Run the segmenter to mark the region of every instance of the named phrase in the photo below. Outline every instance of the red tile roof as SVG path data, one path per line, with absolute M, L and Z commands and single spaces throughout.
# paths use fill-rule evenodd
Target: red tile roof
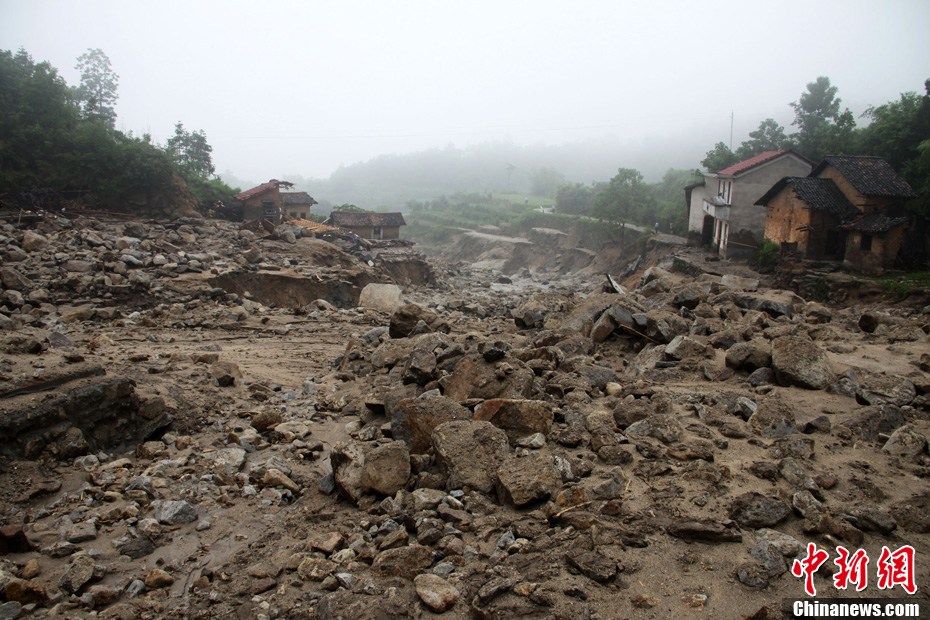
M 279 187 L 280 183 L 277 179 L 271 179 L 270 181 L 240 193 L 235 196 L 235 199 L 239 201 L 244 201 L 271 190 Z
M 718 175 L 733 176 L 737 175 L 757 166 L 769 161 L 783 154 L 790 152 L 786 149 L 766 151 L 746 160 L 737 163 L 717 172 Z

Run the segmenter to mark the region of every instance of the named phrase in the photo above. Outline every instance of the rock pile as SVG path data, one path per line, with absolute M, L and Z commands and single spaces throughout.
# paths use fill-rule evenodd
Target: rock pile
M 34 399 L 0 411 L 0 432 L 9 437 L 0 464 L 5 511 L 0 537 L 0 617 L 258 617 L 262 618 L 531 617 L 676 617 L 695 612 L 715 617 L 782 617 L 782 602 L 804 591 L 789 569 L 810 543 L 864 549 L 876 559 L 882 546 L 913 545 L 919 556 L 930 551 L 929 493 L 930 363 L 926 357 L 930 315 L 913 311 L 824 307 L 750 278 L 704 274 L 678 260 L 651 267 L 619 293 L 598 291 L 596 282 L 562 291 L 523 275 L 498 283 L 461 266 L 445 270 L 446 289 L 370 290 L 366 308 L 341 308 L 322 300 L 275 308 L 203 283 L 227 267 L 248 270 L 271 248 L 213 221 L 136 226 L 129 224 L 70 227 L 58 222 L 35 231 L 4 230 L 4 286 L 2 316 L 17 329 L 4 336 L 0 387 L 9 397 Z M 273 264 L 311 272 L 348 259 L 336 248 L 299 263 L 319 247 L 281 241 Z M 39 397 L 67 385 L 73 400 Z M 91 263 L 91 271 L 67 271 L 68 260 Z M 142 287 L 138 298 L 116 294 L 120 286 Z M 203 246 L 196 259 L 179 248 L 187 243 Z M 110 225 L 137 243 L 102 233 Z M 927 565 L 917 564 L 917 582 L 928 581 Z M 817 575 L 818 586 L 829 591 L 830 575 Z

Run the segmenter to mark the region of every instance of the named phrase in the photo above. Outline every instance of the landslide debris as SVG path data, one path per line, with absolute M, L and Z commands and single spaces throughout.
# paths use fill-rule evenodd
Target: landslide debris
M 290 230 L 259 233 L 216 221 L 132 222 L 52 218 L 26 229 L 8 223 L 0 233 L 3 290 L 0 311 L 0 430 L 4 438 L 0 460 L 0 598 L 4 617 L 219 618 L 544 617 L 786 617 L 782 605 L 804 587 L 788 570 L 810 543 L 861 548 L 877 559 L 882 547 L 914 546 L 918 559 L 930 552 L 926 514 L 930 413 L 929 314 L 921 309 L 829 307 L 768 286 L 760 279 L 708 273 L 684 250 L 618 282 L 580 272 L 521 270 L 508 274 L 466 261 L 430 269 L 427 287 L 391 278 L 367 248 L 342 240 L 303 239 Z M 370 289 L 360 307 L 361 290 L 371 282 L 399 287 Z M 927 563 L 917 563 L 917 583 L 928 581 Z M 817 577 L 818 588 L 830 593 L 830 575 Z

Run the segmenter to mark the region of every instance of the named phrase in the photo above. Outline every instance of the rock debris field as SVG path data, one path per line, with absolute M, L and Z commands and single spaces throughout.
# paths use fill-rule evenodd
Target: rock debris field
M 295 225 L 265 228 L 192 218 L 165 222 L 48 216 L 0 225 L 0 619 L 17 618 L 753 618 L 790 618 L 789 599 L 805 597 L 804 579 L 791 573 L 813 543 L 830 554 L 811 581 L 822 598 L 858 596 L 835 587 L 837 547 L 868 554 L 865 596 L 914 600 L 930 610 L 930 454 L 930 308 L 911 304 L 823 305 L 768 286 L 767 279 L 737 264 L 707 262 L 690 248 L 656 248 L 615 288 L 594 269 L 496 271 L 480 261 L 432 262 L 406 244 L 359 244 L 345 238 L 316 239 Z M 908 595 L 904 581 L 879 589 L 880 555 L 910 546 L 917 594 Z

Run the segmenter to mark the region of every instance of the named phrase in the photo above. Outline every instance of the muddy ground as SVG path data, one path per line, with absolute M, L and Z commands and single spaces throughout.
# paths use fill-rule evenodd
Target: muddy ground
M 790 572 L 812 542 L 831 554 L 814 579 L 819 596 L 857 596 L 833 587 L 837 546 L 868 553 L 867 586 L 858 596 L 911 598 L 930 610 L 930 455 L 930 311 L 923 300 L 874 299 L 829 305 L 806 300 L 739 262 L 716 262 L 668 237 L 638 256 L 573 248 L 554 231 L 536 230 L 520 240 L 473 234 L 427 258 L 407 246 L 360 246 L 345 238 L 312 239 L 296 227 L 244 230 L 231 223 L 197 219 L 163 222 L 48 217 L 8 222 L 0 233 L 3 290 L 0 311 L 0 618 L 429 618 L 784 618 L 789 599 L 804 597 L 804 582 Z M 879 556 L 909 545 L 915 550 L 913 597 L 902 584 L 879 590 Z

